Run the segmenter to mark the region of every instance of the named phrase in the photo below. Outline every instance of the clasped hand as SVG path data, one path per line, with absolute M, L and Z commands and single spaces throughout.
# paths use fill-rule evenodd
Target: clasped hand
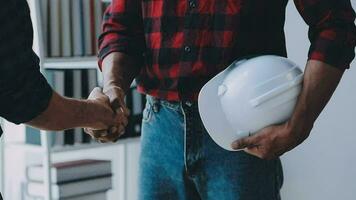
M 93 126 L 84 128 L 84 131 L 88 134 L 94 139 L 102 143 L 111 142 L 115 142 L 124 134 L 125 128 L 128 123 L 129 110 L 126 106 L 124 99 L 125 95 L 123 90 L 119 87 L 115 86 L 102 91 L 102 89 L 98 87 L 93 90 L 89 96 L 87 100 L 96 105 L 96 112 L 92 114 L 95 116 L 87 116 L 90 118 L 95 118 L 94 125 Z

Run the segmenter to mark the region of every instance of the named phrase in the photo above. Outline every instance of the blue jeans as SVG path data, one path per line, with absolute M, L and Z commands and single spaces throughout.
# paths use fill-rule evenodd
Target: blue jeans
M 279 159 L 267 161 L 247 154 L 243 151 L 235 152 L 230 152 L 221 148 L 214 143 L 204 128 L 198 113 L 197 103 L 185 102 L 170 102 L 147 96 L 147 100 L 146 107 L 143 114 L 140 163 L 139 184 L 139 200 L 197 200 L 201 199 L 208 200 L 280 200 L 279 192 L 283 181 L 283 176 L 281 164 Z

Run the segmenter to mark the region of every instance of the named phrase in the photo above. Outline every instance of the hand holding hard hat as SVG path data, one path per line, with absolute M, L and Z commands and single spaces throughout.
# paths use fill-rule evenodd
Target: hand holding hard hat
M 303 75 L 302 71 L 292 62 L 286 58 L 277 56 L 268 55 L 237 61 L 236 61 L 204 85 L 200 92 L 198 99 L 199 112 L 203 123 L 207 131 L 211 137 L 218 145 L 227 150 L 234 151 L 230 144 L 237 140 L 252 135 L 257 132 L 266 127 L 282 123 L 288 120 L 292 114 L 302 87 Z

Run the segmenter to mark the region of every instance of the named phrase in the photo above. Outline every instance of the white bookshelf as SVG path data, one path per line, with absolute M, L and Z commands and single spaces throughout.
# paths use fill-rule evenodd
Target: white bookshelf
M 51 58 L 44 58 L 43 63 L 42 65 L 43 69 L 48 70 L 69 69 L 98 69 L 97 58 L 98 57 L 93 56 L 89 56 L 87 57 L 71 57 Z
M 81 151 L 89 149 L 101 149 L 114 146 L 126 144 L 134 143 L 139 141 L 139 138 L 126 138 L 128 139 L 119 140 L 118 142 L 114 143 L 107 143 L 103 144 L 99 143 L 83 144 L 78 144 L 59 147 L 53 147 L 49 148 L 49 152 L 52 154 L 65 153 L 76 151 Z M 4 145 L 5 148 L 20 148 L 25 151 L 36 153 L 44 153 L 44 150 L 42 146 L 31 144 L 26 144 L 19 142 L 12 142 L 14 143 L 9 143 Z

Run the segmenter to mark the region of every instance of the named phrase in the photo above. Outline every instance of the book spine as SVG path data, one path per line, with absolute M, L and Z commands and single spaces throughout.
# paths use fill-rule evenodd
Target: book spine
M 73 73 L 73 94 L 74 98 L 81 99 L 82 97 L 82 70 L 74 70 Z M 75 128 L 74 131 L 74 140 L 75 144 L 79 144 L 83 142 L 82 128 Z
M 72 34 L 71 25 L 71 21 L 72 23 L 71 16 L 71 4 L 70 0 L 60 0 L 61 4 L 61 32 L 62 52 L 62 56 L 67 57 L 72 56 L 72 51 L 71 32 Z
M 44 50 L 43 54 L 46 58 L 48 56 L 49 48 L 50 48 L 48 39 L 49 37 L 48 32 L 49 34 L 48 23 L 49 25 L 48 20 L 49 11 L 48 13 L 49 8 L 48 7 L 49 5 L 48 0 L 41 0 L 40 7 L 40 13 L 42 21 L 42 30 L 43 34 Z
M 84 54 L 82 40 L 83 35 L 82 16 L 82 9 L 81 0 L 73 0 L 71 1 L 72 5 L 72 37 L 73 51 L 73 55 L 76 56 L 83 56 Z
M 82 96 L 83 98 L 87 98 L 89 95 L 89 90 L 88 71 L 90 70 L 82 70 L 82 74 L 81 78 L 82 82 Z M 83 143 L 90 143 L 91 141 L 91 136 L 85 133 L 83 129 L 82 130 Z
M 103 16 L 103 4 L 102 0 L 94 0 L 94 4 L 95 4 L 94 8 L 95 22 L 95 48 L 97 53 L 98 47 L 98 43 L 97 41 L 100 35 L 101 31 L 101 27 Z
M 73 70 L 66 70 L 65 73 L 65 96 L 69 97 L 73 97 Z M 71 129 L 63 131 L 65 132 L 65 138 L 64 136 L 65 144 L 68 145 L 73 145 L 74 143 L 74 130 L 72 129 Z
M 53 72 L 53 85 L 54 89 L 58 94 L 63 95 L 65 94 L 65 76 L 64 71 L 59 71 L 59 70 Z M 54 137 L 54 146 L 63 146 L 64 144 L 64 131 L 56 131 Z
M 90 69 L 89 71 L 88 69 L 88 90 L 89 94 L 96 86 L 97 88 L 97 70 Z M 86 133 L 87 140 L 89 140 L 91 142 L 96 142 L 87 134 Z
M 60 17 L 60 1 L 58 0 L 50 0 L 50 45 L 51 47 L 50 56 L 54 57 L 58 57 L 61 56 L 60 33 L 60 22 L 61 24 Z
M 96 55 L 97 50 L 96 45 L 96 40 L 95 23 L 95 11 L 94 7 L 95 5 L 94 1 L 96 0 L 89 0 L 90 6 L 90 25 L 91 39 L 90 37 L 91 44 L 90 42 L 92 52 L 91 53 L 92 55 Z
M 91 21 L 90 10 L 90 0 L 82 0 L 83 16 L 82 14 L 83 21 L 83 25 L 84 35 L 83 39 L 84 47 L 84 54 L 87 55 L 93 55 L 92 52 L 93 52 L 91 42 L 91 33 L 92 35 L 91 28 L 91 24 L 90 19 Z

